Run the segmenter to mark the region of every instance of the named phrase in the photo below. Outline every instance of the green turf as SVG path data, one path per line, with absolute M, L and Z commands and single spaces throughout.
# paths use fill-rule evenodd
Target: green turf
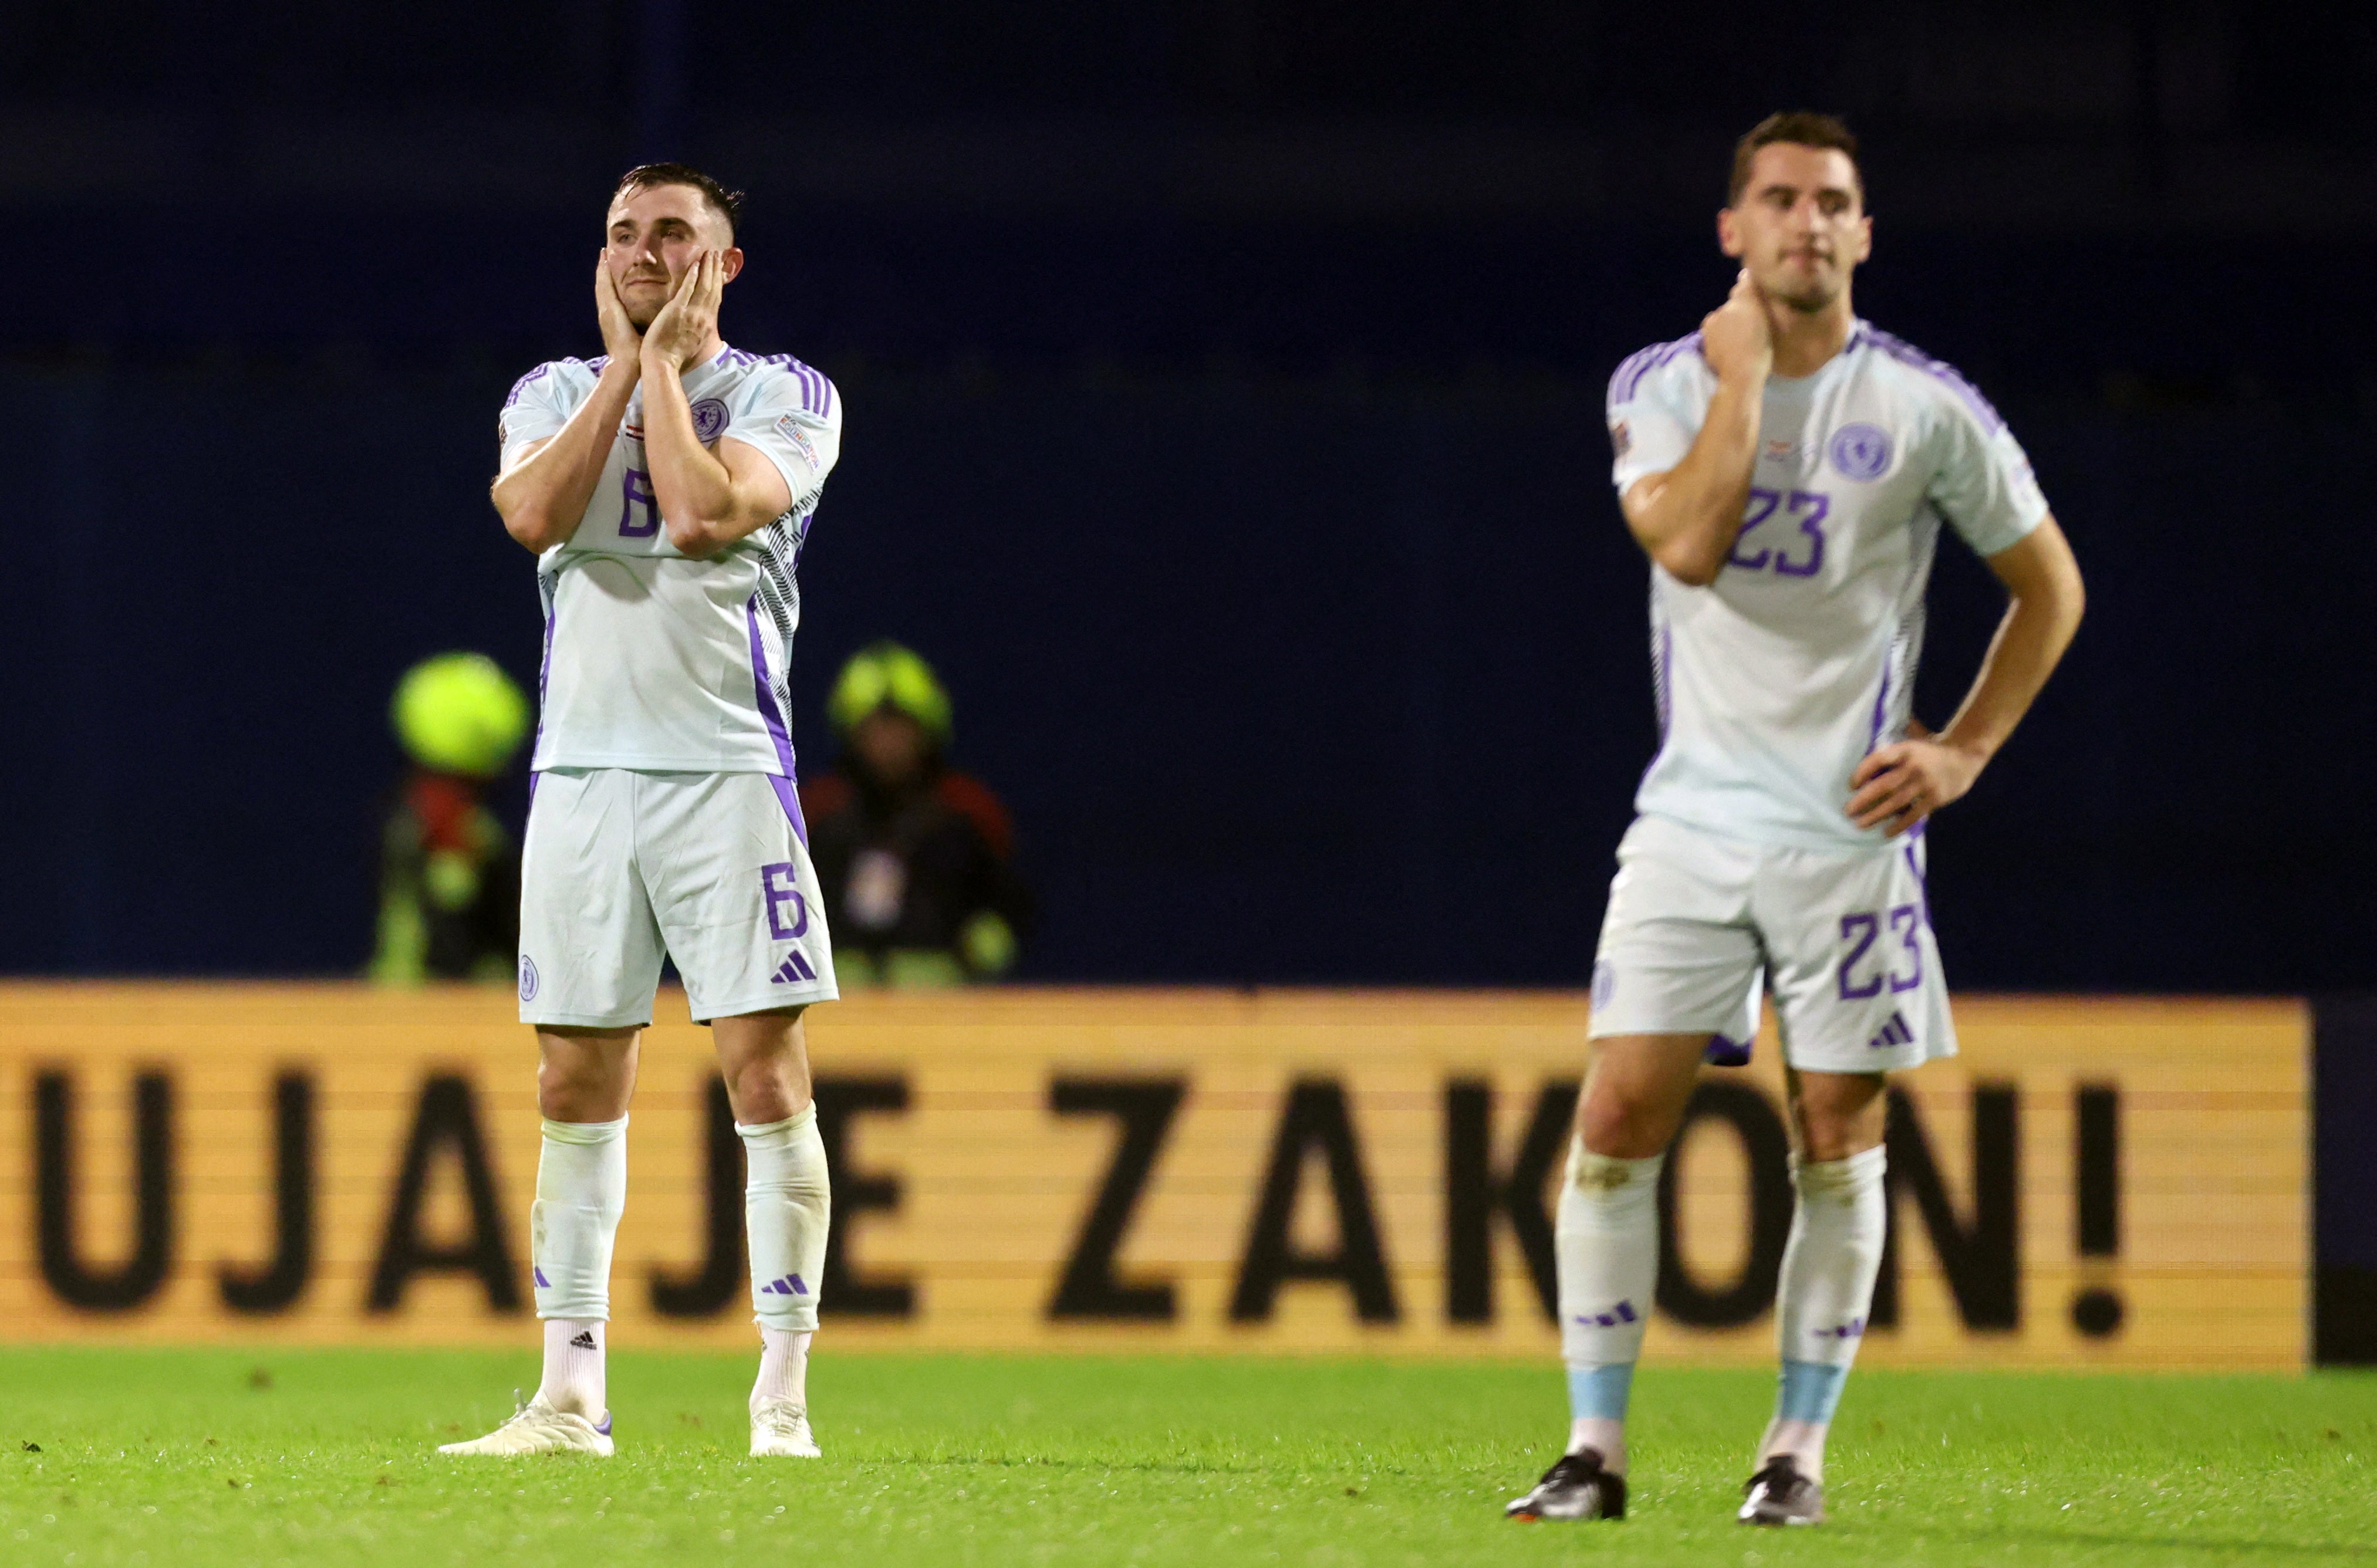
M 1499 1509 L 1550 1459 L 1566 1424 L 1555 1368 L 1241 1360 L 824 1357 L 810 1389 L 827 1459 L 755 1464 L 744 1456 L 745 1358 L 619 1355 L 612 1363 L 618 1458 L 454 1462 L 431 1445 L 495 1424 L 535 1372 L 531 1354 L 0 1349 L 0 1564 L 33 1564 L 538 1563 L 1038 1564 L 1521 1564 L 1592 1558 L 1624 1563 L 2134 1564 L 2377 1562 L 2377 1377 L 2200 1378 L 1863 1372 L 1852 1381 L 1831 1455 L 1833 1524 L 1819 1531 L 1749 1532 L 1729 1521 L 1771 1383 L 1761 1373 L 1649 1370 L 1636 1389 L 1633 1516 L 1619 1526 L 1511 1525 Z

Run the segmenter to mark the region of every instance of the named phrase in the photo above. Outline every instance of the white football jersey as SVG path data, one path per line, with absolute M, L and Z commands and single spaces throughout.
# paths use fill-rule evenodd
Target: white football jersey
M 789 731 L 788 659 L 800 612 L 796 568 L 824 481 L 838 457 L 842 409 L 828 377 L 785 355 L 764 360 L 731 348 L 681 377 L 698 434 L 706 444 L 729 436 L 762 451 L 784 475 L 793 503 L 780 517 L 709 560 L 687 557 L 670 545 L 644 462 L 641 386 L 633 396 L 593 495 L 570 540 L 543 552 L 538 569 L 546 624 L 539 724 L 532 767 L 615 767 L 657 771 L 796 773 Z M 527 444 L 553 436 L 592 391 L 604 360 L 548 362 L 521 377 L 506 401 L 497 430 L 507 469 Z
M 1859 320 L 1842 350 L 1810 377 L 1768 379 L 1761 410 L 1760 447 L 1744 521 L 1726 564 L 1710 588 L 1688 587 L 1654 564 L 1650 600 L 1652 661 L 1663 742 L 1636 795 L 1638 811 L 1746 839 L 1812 849 L 1856 849 L 1882 842 L 1881 831 L 1860 831 L 1845 814 L 1852 770 L 1869 751 L 1904 737 L 1924 629 L 1925 592 L 1942 519 L 1985 557 L 2027 537 L 2049 511 L 2024 453 L 1994 409 L 1951 367 Z M 1678 465 L 1696 438 L 1717 385 L 1695 335 L 1636 353 L 1615 373 L 1607 399 L 1618 490 Z

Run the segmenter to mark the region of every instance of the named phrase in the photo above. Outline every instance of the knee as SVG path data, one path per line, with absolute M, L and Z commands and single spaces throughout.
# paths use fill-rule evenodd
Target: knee
M 1884 1140 L 1881 1115 L 1861 1111 L 1852 1113 L 1843 1113 L 1822 1108 L 1802 1105 L 1798 1120 L 1801 1141 L 1800 1158 L 1803 1162 L 1831 1164 L 1880 1147 Z
M 610 1065 L 591 1053 L 576 1053 L 567 1060 L 548 1055 L 538 1066 L 538 1101 L 541 1114 L 549 1121 L 567 1123 L 592 1123 L 616 1120 L 624 1111 L 618 1073 L 605 1070 Z
M 736 1121 L 746 1125 L 767 1125 L 795 1116 L 810 1100 L 804 1076 L 794 1071 L 794 1063 L 785 1054 L 772 1053 L 738 1063 L 726 1078 L 729 1098 Z
M 1577 1128 L 1586 1151 L 1610 1158 L 1642 1159 L 1664 1153 L 1675 1132 L 1665 1105 L 1657 1099 L 1627 1093 L 1624 1089 L 1597 1079 L 1593 1082 L 1579 1107 Z

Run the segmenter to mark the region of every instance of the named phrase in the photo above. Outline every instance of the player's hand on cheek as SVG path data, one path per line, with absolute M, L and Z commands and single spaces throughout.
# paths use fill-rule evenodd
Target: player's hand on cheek
M 613 361 L 632 369 L 638 365 L 643 341 L 642 335 L 637 332 L 617 292 L 605 254 L 598 252 L 594 286 L 598 318 L 606 352 Z
M 689 266 L 668 302 L 662 308 L 644 335 L 642 351 L 647 358 L 655 357 L 671 370 L 680 369 L 708 337 L 707 324 L 699 319 L 699 301 L 705 261 L 710 253 L 704 252 Z
M 1877 749 L 1863 759 L 1852 774 L 1846 814 L 1861 829 L 1884 828 L 1888 837 L 1897 837 L 1931 814 L 1968 791 L 1980 771 L 1980 761 L 1967 753 L 1927 740 L 1908 740 Z

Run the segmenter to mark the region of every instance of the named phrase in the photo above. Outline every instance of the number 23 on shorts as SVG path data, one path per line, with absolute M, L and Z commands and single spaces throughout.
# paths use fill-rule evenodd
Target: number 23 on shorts
M 1923 972 L 1919 939 L 1922 929 L 1921 909 L 1918 904 L 1904 904 L 1883 911 L 1849 913 L 1840 919 L 1840 937 L 1849 949 L 1837 969 L 1837 994 L 1842 1001 L 1865 1000 L 1880 994 L 1885 982 L 1893 994 L 1914 990 L 1921 984 Z M 1905 974 L 1897 972 L 1897 964 L 1902 956 L 1906 967 Z M 1882 943 L 1885 929 L 1895 944 Z M 1867 970 L 1860 980 L 1858 970 Z

